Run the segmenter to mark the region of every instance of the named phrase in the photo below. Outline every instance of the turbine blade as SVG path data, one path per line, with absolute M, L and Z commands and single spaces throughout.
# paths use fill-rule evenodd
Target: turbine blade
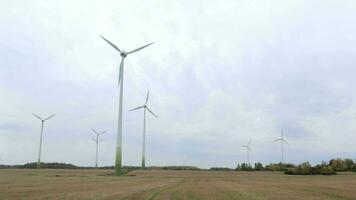
M 151 111 L 148 107 L 146 107 L 149 112 L 154 116 L 157 118 L 159 117 Z
M 282 139 L 283 142 L 287 144 L 289 144 L 286 140 Z
M 120 47 L 118 47 L 114 44 L 101 35 L 100 36 L 100 37 L 113 47 L 113 48 L 117 50 L 121 53 L 121 50 L 118 48 Z
M 103 134 L 107 132 L 107 130 L 100 132 L 99 135 Z
M 149 97 L 150 90 L 149 89 L 146 97 L 145 105 L 147 105 L 147 104 Z
M 119 87 L 122 80 L 123 74 L 124 60 L 124 59 L 123 57 L 120 63 L 119 73 L 118 77 L 119 75 L 118 80 L 119 78 L 118 83 L 118 85 Z
M 42 118 L 37 115 L 33 113 L 32 113 L 34 116 L 41 120 L 44 120 Z
M 130 111 L 132 111 L 140 109 L 144 107 L 145 106 L 139 106 L 141 107 L 137 107 L 129 110 Z
M 142 49 L 147 47 L 153 44 L 155 42 L 152 42 L 150 43 L 138 48 L 131 51 L 127 52 L 127 54 L 130 54 L 141 50 Z
M 96 134 L 98 134 L 98 132 L 93 128 L 90 129 Z
M 54 114 L 50 116 L 43 120 L 47 120 L 55 116 L 57 114 Z
M 104 139 L 100 139 L 102 140 L 98 141 L 99 143 L 103 141 L 104 141 Z
M 279 139 L 274 140 L 274 142 L 280 141 L 281 139 L 282 138 L 277 138 Z

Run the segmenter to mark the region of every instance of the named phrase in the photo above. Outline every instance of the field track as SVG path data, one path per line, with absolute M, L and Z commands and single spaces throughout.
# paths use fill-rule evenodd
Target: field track
M 345 173 L 334 176 L 293 176 L 270 172 L 220 172 L 198 171 L 162 171 L 158 170 L 146 171 L 134 171 L 123 177 L 116 177 L 112 175 L 112 170 L 37 170 L 3 169 L 0 172 L 0 200 L 98 200 L 117 200 L 124 199 L 128 200 L 135 199 L 140 200 L 144 199 L 151 200 L 159 199 L 166 200 L 176 200 L 191 199 L 195 200 L 216 199 L 227 200 L 232 199 L 243 200 L 247 199 L 258 200 L 266 199 L 273 200 L 288 199 L 309 200 L 307 199 L 320 200 L 356 200 L 356 173 Z

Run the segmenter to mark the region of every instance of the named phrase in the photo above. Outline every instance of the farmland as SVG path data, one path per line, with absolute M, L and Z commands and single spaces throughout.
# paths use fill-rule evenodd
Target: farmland
M 277 172 L 224 172 L 202 171 L 177 171 L 161 170 L 133 171 L 122 177 L 115 177 L 112 170 L 65 170 L 43 169 L 39 170 L 35 169 L 4 169 L 0 171 L 0 200 L 17 200 L 21 199 L 32 200 L 79 200 L 77 199 L 94 200 L 145 199 L 254 199 L 272 199 L 276 200 L 281 199 L 312 199 L 316 200 L 320 199 L 356 199 L 356 173 L 340 173 L 334 176 L 295 176 L 287 175 Z

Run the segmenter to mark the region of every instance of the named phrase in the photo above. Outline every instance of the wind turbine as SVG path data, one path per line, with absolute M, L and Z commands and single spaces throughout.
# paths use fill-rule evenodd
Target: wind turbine
M 280 141 L 281 145 L 281 160 L 283 164 L 284 162 L 284 143 L 288 144 L 288 143 L 284 138 L 284 134 L 282 129 L 281 132 L 281 137 L 273 141 L 276 142 Z
M 247 145 L 240 146 L 243 148 L 246 148 L 247 156 L 247 162 L 250 167 L 250 158 L 249 154 L 251 151 L 251 150 L 250 146 L 252 141 L 250 140 Z
M 118 83 L 118 87 L 120 87 L 119 100 L 118 121 L 118 127 L 116 151 L 115 170 L 115 174 L 116 176 L 120 176 L 122 171 L 121 169 L 122 165 L 122 115 L 123 95 L 123 91 L 124 71 L 124 60 L 127 55 L 134 53 L 143 49 L 144 48 L 148 47 L 150 45 L 154 43 L 152 42 L 150 43 L 138 48 L 128 52 L 126 52 L 108 40 L 102 36 L 101 35 L 99 36 L 115 49 L 119 52 L 122 59 L 120 65 Z
M 103 139 L 99 140 L 99 136 L 107 132 L 107 130 L 101 132 L 97 132 L 95 129 L 91 128 L 91 129 L 94 133 L 95 135 L 96 133 L 96 138 L 92 138 L 92 139 L 96 144 L 96 155 L 95 164 L 95 168 L 99 167 L 98 166 L 98 149 L 99 143 L 103 141 Z
M 148 110 L 151 114 L 157 118 L 159 117 L 151 111 L 148 107 L 147 104 L 149 99 L 149 95 L 150 91 L 148 89 L 148 92 L 146 98 L 145 104 L 142 106 L 137 107 L 130 110 L 128 111 L 132 111 L 137 110 L 143 108 L 144 110 L 143 128 L 143 138 L 142 155 L 142 160 L 141 164 L 142 168 L 145 168 L 145 143 L 146 127 L 146 110 Z
M 37 168 L 40 168 L 41 155 L 42 145 L 42 140 L 44 125 L 45 121 L 46 121 L 55 116 L 55 114 L 52 115 L 44 119 L 33 113 L 32 113 L 34 116 L 41 120 L 41 126 L 40 141 L 39 150 L 38 155 Z

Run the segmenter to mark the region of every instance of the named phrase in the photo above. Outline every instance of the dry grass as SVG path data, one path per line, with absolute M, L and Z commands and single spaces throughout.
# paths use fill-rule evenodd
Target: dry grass
M 157 199 L 171 200 L 190 199 L 219 199 L 223 200 L 228 199 L 268 199 L 272 200 L 287 199 L 301 199 L 305 200 L 310 199 L 316 200 L 341 199 L 351 200 L 356 198 L 356 173 L 346 173 L 335 176 L 290 176 L 279 173 L 263 172 L 219 172 L 197 171 L 139 171 L 131 172 L 128 176 L 118 177 L 111 176 L 111 170 L 23 170 L 5 169 L 0 171 L 0 200 L 17 200 L 21 199 L 32 200 L 78 200 L 82 199 L 89 200 L 104 200 L 135 199 L 139 200 L 146 199 L 150 200 Z

